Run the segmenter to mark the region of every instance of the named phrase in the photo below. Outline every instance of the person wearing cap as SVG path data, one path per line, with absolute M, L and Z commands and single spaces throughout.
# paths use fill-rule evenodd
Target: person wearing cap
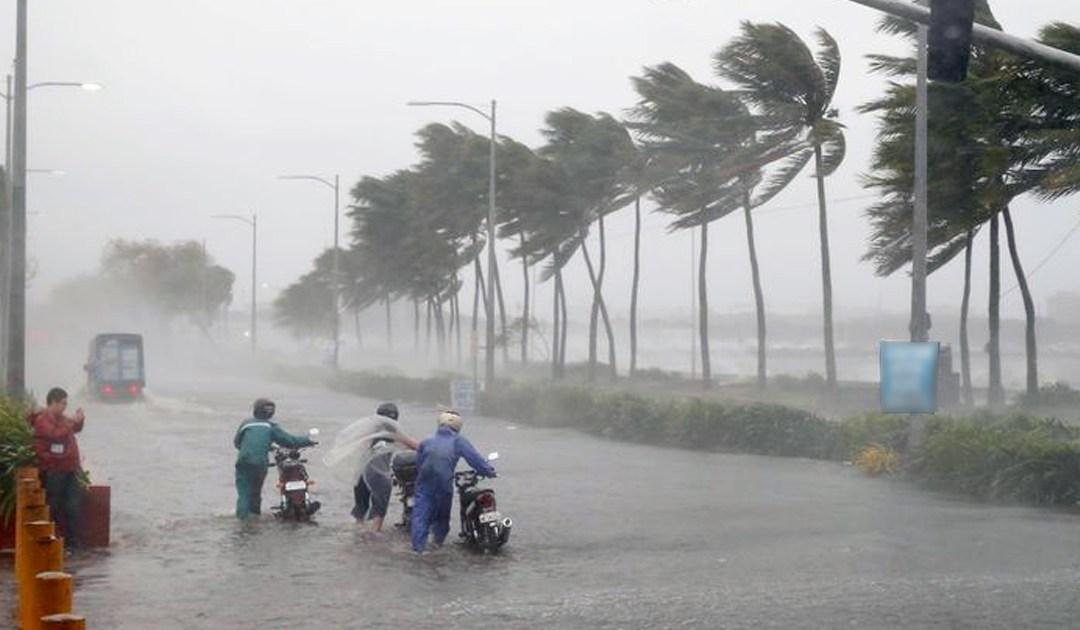
M 268 399 L 260 398 L 253 403 L 253 417 L 243 421 L 240 425 L 234 437 L 234 445 L 238 452 L 235 468 L 235 480 L 237 493 L 236 516 L 242 520 L 261 513 L 261 491 L 268 469 L 268 455 L 272 444 L 290 448 L 297 448 L 316 444 L 306 436 L 295 436 L 286 432 L 276 423 L 271 420 L 276 410 L 275 404 Z
M 359 524 L 369 520 L 372 531 L 380 532 L 389 507 L 392 491 L 391 459 L 398 449 L 393 448 L 393 443 L 399 443 L 408 449 L 415 450 L 418 445 L 417 440 L 401 432 L 398 425 L 399 411 L 395 403 L 387 402 L 379 405 L 376 412 L 380 429 L 393 436 L 375 440 L 371 447 L 366 464 L 354 488 L 354 504 L 352 515 Z
M 420 554 L 426 549 L 429 532 L 433 533 L 435 545 L 442 545 L 449 532 L 453 493 L 454 473 L 459 459 L 463 458 L 477 473 L 494 478 L 495 470 L 460 433 L 463 425 L 463 420 L 457 412 L 447 411 L 440 414 L 436 433 L 422 441 L 417 450 L 417 465 L 416 500 L 411 523 L 411 538 L 413 549 Z

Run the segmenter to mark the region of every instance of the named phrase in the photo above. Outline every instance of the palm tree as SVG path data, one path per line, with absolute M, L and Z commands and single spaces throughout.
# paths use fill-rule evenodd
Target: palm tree
M 589 379 L 595 378 L 598 321 L 602 318 L 608 343 L 609 369 L 612 379 L 617 375 L 614 335 L 602 290 L 606 269 L 606 245 L 604 216 L 623 206 L 620 176 L 637 154 L 632 140 L 623 125 L 610 115 L 602 113 L 593 116 L 568 107 L 548 113 L 545 119 L 546 125 L 542 133 L 548 141 L 538 152 L 562 169 L 564 180 L 569 185 L 568 208 L 577 219 L 579 230 L 570 252 L 579 247 L 582 253 L 593 290 L 593 299 L 590 318 Z M 597 223 L 600 233 L 598 266 L 594 265 L 586 243 L 589 229 L 593 222 Z
M 836 114 L 831 105 L 840 73 L 840 52 L 835 40 L 823 29 L 817 29 L 815 33 L 819 49 L 816 56 L 798 35 L 783 24 L 758 24 L 743 22 L 741 34 L 714 56 L 715 72 L 741 89 L 744 97 L 768 122 L 769 127 L 803 135 L 806 143 L 791 143 L 788 166 L 794 169 L 807 163 L 811 154 L 815 165 L 819 213 L 819 234 L 821 254 L 826 381 L 830 389 L 836 386 L 836 366 L 833 333 L 832 288 L 824 179 L 836 171 L 845 156 L 845 145 L 842 125 L 835 120 Z
M 1038 393 L 1036 326 L 1034 303 L 1018 253 L 1009 205 L 1014 198 L 1031 191 L 1050 200 L 1077 191 L 1067 183 L 1080 143 L 1080 117 L 1075 106 L 1075 79 L 1018 59 L 1004 52 L 974 47 L 969 80 L 959 85 L 931 84 L 930 98 L 930 270 L 939 268 L 961 252 L 965 252 L 965 283 L 961 317 L 961 360 L 965 383 L 971 383 L 965 365 L 966 317 L 971 240 L 982 224 L 990 223 L 990 402 L 997 405 L 1005 400 L 1000 367 L 1000 299 L 998 214 L 1004 219 L 1010 257 L 1024 301 L 1028 396 Z M 868 257 L 875 259 L 879 273 L 891 273 L 910 260 L 910 221 L 913 178 L 912 171 L 913 86 L 893 82 L 885 95 L 861 108 L 880 115 L 879 145 L 874 159 L 875 176 L 868 178 L 868 185 L 880 189 L 886 197 L 869 211 L 875 234 Z M 900 57 L 872 56 L 874 69 L 892 76 L 913 77 L 915 61 L 910 57 Z M 1043 31 L 1045 37 L 1080 48 L 1080 29 L 1052 25 Z M 914 38 L 914 26 L 899 19 L 884 20 L 881 29 Z M 975 18 L 984 25 L 999 28 L 987 4 L 980 1 Z
M 645 68 L 642 76 L 631 79 L 640 97 L 639 103 L 633 110 L 631 127 L 639 136 L 642 149 L 651 164 L 650 169 L 657 174 L 648 185 L 661 210 L 675 216 L 670 229 L 698 229 L 701 237 L 698 290 L 700 323 L 698 333 L 700 340 L 703 384 L 707 388 L 711 386 L 711 360 L 709 342 L 707 277 L 708 227 L 710 222 L 733 212 L 744 202 L 745 185 L 741 178 L 754 171 L 742 149 L 748 136 L 753 137 L 754 124 L 745 107 L 735 95 L 696 82 L 682 69 L 670 62 Z
M 651 191 L 663 209 L 684 217 L 675 227 L 698 226 L 702 232 L 703 251 L 699 266 L 704 271 L 708 247 L 707 223 L 743 208 L 758 327 L 758 384 L 764 387 L 766 380 L 766 340 L 765 309 L 752 223 L 752 210 L 766 203 L 790 183 L 807 162 L 810 148 L 798 131 L 771 119 L 767 114 L 753 112 L 740 95 L 697 83 L 684 71 L 670 63 L 647 69 L 642 77 L 633 80 L 642 100 L 632 113 L 636 121 L 630 125 L 641 137 L 645 163 L 630 192 Z M 706 281 L 699 277 L 699 292 L 703 367 L 707 374 L 711 369 L 708 354 Z M 696 213 L 709 220 L 687 223 L 684 215 Z

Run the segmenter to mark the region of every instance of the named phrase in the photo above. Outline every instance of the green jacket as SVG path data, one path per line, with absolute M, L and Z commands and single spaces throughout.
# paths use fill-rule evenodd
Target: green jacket
M 285 431 L 276 423 L 271 421 L 249 418 L 241 423 L 234 438 L 234 445 L 239 451 L 237 464 L 241 463 L 266 466 L 268 462 L 268 454 L 272 443 L 291 448 L 309 446 L 313 444 L 310 438 L 291 435 Z

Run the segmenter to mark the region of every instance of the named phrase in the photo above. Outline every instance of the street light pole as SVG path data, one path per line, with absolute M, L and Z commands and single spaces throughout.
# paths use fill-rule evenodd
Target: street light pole
M 257 266 L 257 215 L 253 212 L 250 219 L 240 215 L 225 214 L 219 215 L 213 215 L 212 218 L 219 219 L 237 220 L 250 226 L 252 231 L 251 288 L 250 344 L 252 354 L 255 354 L 257 346 Z
M 0 361 L 3 365 L 7 393 L 20 396 L 25 390 L 26 198 L 26 173 L 36 169 L 26 169 L 26 95 L 31 90 L 43 87 L 76 87 L 91 91 L 100 90 L 102 86 L 96 83 L 57 81 L 49 81 L 26 85 L 26 51 L 27 21 L 26 0 L 20 0 L 17 9 L 17 40 L 15 85 L 13 90 L 11 74 L 7 75 L 4 95 L 6 124 L 5 147 L 4 211 L 0 217 L 0 285 L 3 295 L 0 311 Z
M 496 264 L 495 210 L 496 194 L 496 101 L 491 99 L 490 128 L 489 173 L 489 198 L 487 222 L 488 256 L 488 272 L 487 299 L 490 311 L 486 323 L 485 383 L 487 387 L 494 388 L 495 347 L 495 324 L 494 309 L 496 274 L 495 268 Z
M 332 266 L 332 283 L 333 341 L 332 365 L 334 370 L 339 369 L 340 337 L 340 289 L 341 285 L 340 268 L 339 226 L 340 204 L 340 176 L 335 174 L 333 182 L 321 177 L 312 175 L 281 175 L 277 179 L 286 180 L 307 180 L 317 182 L 333 190 L 334 196 L 333 241 Z
M 27 64 L 28 0 L 17 0 L 16 15 L 16 46 L 12 146 L 12 163 L 11 252 L 10 283 L 7 326 L 8 344 L 8 359 L 6 367 L 6 389 L 9 396 L 24 397 L 26 390 L 25 367 L 26 246 L 26 160 L 27 138 Z
M 448 101 L 411 101 L 406 104 L 412 106 L 443 106 L 464 108 L 474 112 L 488 120 L 490 125 L 489 176 L 489 201 L 486 225 L 488 257 L 487 302 L 485 306 L 486 322 L 485 371 L 485 385 L 493 388 L 495 367 L 495 335 L 494 306 L 495 294 L 496 240 L 495 236 L 496 176 L 497 169 L 496 160 L 497 135 L 496 128 L 496 99 L 491 99 L 490 104 L 490 113 L 486 113 L 475 107 L 462 102 Z

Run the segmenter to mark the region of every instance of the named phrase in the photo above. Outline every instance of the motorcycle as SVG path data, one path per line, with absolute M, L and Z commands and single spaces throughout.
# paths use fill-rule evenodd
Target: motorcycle
M 513 523 L 511 518 L 502 515 L 497 509 L 494 489 L 479 486 L 481 475 L 472 470 L 455 472 L 455 485 L 458 489 L 461 527 L 459 535 L 468 546 L 487 553 L 495 553 L 508 541 Z M 498 457 L 498 453 L 492 453 L 487 457 L 488 461 L 495 461 Z
M 396 494 L 402 506 L 402 518 L 400 522 L 396 523 L 395 527 L 409 531 L 411 524 L 412 512 L 415 505 L 415 488 L 417 473 L 415 451 L 399 451 L 393 455 L 391 459 L 392 481 L 395 488 L 397 488 Z
M 280 504 L 272 509 L 276 518 L 284 521 L 307 522 L 321 507 L 320 502 L 311 499 L 310 491 L 316 482 L 309 478 L 305 465 L 309 461 L 303 458 L 301 452 L 304 447 L 290 448 L 275 447 L 272 450 L 274 462 L 270 465 L 276 467 L 278 472 L 277 488 L 280 494 Z M 308 434 L 312 441 L 319 435 L 318 429 L 311 429 Z

